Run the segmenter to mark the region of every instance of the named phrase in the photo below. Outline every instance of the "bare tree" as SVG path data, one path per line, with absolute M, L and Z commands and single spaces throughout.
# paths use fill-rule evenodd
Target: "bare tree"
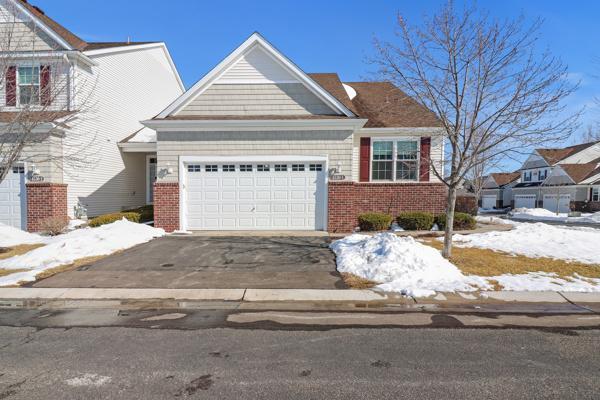
M 393 82 L 424 106 L 433 111 L 439 120 L 448 141 L 447 152 L 448 171 L 444 177 L 441 168 L 432 163 L 433 172 L 447 187 L 447 218 L 443 254 L 447 258 L 451 256 L 454 213 L 457 189 L 469 171 L 489 158 L 494 159 L 511 154 L 521 154 L 538 143 L 564 140 L 577 128 L 578 114 L 566 115 L 564 101 L 579 85 L 568 80 L 566 66 L 547 51 L 537 54 L 540 20 L 528 24 L 523 17 L 512 20 L 501 21 L 490 17 L 473 6 L 459 10 L 450 2 L 432 17 L 425 17 L 422 24 L 411 26 L 401 14 L 397 18 L 397 39 L 394 43 L 375 40 L 377 55 L 374 60 L 381 78 Z
M 585 144 L 586 143 L 592 142 L 600 140 L 600 123 L 597 123 L 593 124 L 588 124 L 585 129 L 585 130 L 582 135 L 582 140 Z
M 77 168 L 87 166 L 93 158 L 87 150 L 94 139 L 93 134 L 79 140 L 73 136 L 82 134 L 82 130 L 75 129 L 83 112 L 91 111 L 90 96 L 95 82 L 75 70 L 71 56 L 52 44 L 46 33 L 41 30 L 18 9 L 11 0 L 2 0 L 0 10 L 0 183 L 5 179 L 16 162 L 47 163 L 62 169 L 65 165 L 71 165 Z

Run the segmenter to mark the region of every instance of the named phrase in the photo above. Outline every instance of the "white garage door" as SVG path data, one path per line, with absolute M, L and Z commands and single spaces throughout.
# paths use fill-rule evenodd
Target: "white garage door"
M 483 196 L 482 199 L 482 208 L 485 209 L 492 209 L 496 207 L 496 196 Z
M 25 174 L 24 167 L 19 166 L 13 168 L 8 174 L 4 181 L 0 183 L 0 223 L 12 226 L 21 229 L 26 229 L 26 199 Z
M 189 163 L 185 164 L 186 181 L 184 210 L 187 230 L 325 230 L 325 163 L 305 162 L 251 162 L 221 163 L 211 162 Z
M 551 195 L 545 194 L 543 197 L 543 207 L 548 210 L 553 212 L 566 213 L 570 212 L 570 194 L 564 194 L 560 195 L 552 194 Z
M 536 208 L 536 195 L 515 195 L 514 200 L 515 198 L 515 208 Z

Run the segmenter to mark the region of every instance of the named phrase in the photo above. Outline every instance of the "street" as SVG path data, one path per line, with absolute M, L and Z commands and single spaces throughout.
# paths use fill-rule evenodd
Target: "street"
M 49 311 L 3 311 L 0 330 L 0 399 L 156 399 L 181 398 L 258 399 L 335 399 L 530 398 L 592 399 L 600 392 L 600 330 L 429 328 L 321 328 L 250 326 L 222 327 L 222 311 L 197 313 L 194 318 L 208 321 L 201 330 L 177 325 L 183 314 L 172 313 L 147 318 L 148 327 L 121 326 L 70 327 L 67 318 L 73 326 L 90 324 L 85 320 L 86 310 L 81 310 L 64 319 L 62 327 L 36 327 L 28 322 L 34 318 L 43 320 Z M 90 321 L 96 314 L 91 310 L 87 310 Z

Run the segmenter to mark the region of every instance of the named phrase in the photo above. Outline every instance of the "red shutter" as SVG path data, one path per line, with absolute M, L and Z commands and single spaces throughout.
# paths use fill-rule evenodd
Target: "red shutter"
M 16 106 L 16 66 L 8 66 L 6 72 L 6 78 L 5 76 L 6 85 L 5 100 L 6 106 Z
M 41 66 L 40 71 L 40 103 L 42 106 L 46 106 L 50 105 L 52 100 L 51 93 L 51 87 L 50 83 L 51 75 L 51 66 Z
M 420 145 L 420 175 L 419 180 L 425 182 L 430 180 L 430 161 L 431 141 L 431 137 L 422 137 Z
M 370 162 L 371 140 L 369 137 L 361 137 L 360 140 L 360 146 L 359 179 L 360 182 L 366 182 L 370 181 Z

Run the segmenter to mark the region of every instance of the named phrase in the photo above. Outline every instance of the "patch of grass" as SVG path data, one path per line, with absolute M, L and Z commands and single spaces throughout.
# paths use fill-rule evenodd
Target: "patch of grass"
M 24 254 L 34 249 L 44 246 L 43 244 L 22 244 L 24 245 L 19 245 L 9 248 L 8 251 L 2 252 L 0 252 L 0 260 L 2 259 L 6 259 L 11 257 L 19 255 Z
M 0 277 L 6 276 L 14 273 L 23 272 L 28 270 L 25 269 L 0 269 Z
M 538 272 L 555 273 L 562 278 L 568 279 L 575 274 L 590 278 L 600 278 L 600 265 L 545 258 L 532 258 L 519 255 L 513 255 L 506 253 L 488 249 L 472 248 L 464 248 L 453 246 L 452 253 L 450 260 L 455 265 L 464 273 L 468 275 L 491 276 L 495 276 L 505 274 L 524 274 L 530 272 Z M 422 242 L 439 250 L 443 249 L 443 242 L 433 239 L 427 239 Z
M 365 289 L 372 288 L 378 284 L 375 282 L 350 273 L 341 273 L 342 278 L 345 284 L 349 287 L 353 289 Z
M 45 270 L 40 273 L 36 276 L 36 281 L 45 279 L 62 272 L 72 271 L 84 265 L 92 263 L 97 261 L 106 257 L 108 255 L 104 255 L 100 256 L 94 256 L 82 258 L 77 260 L 73 263 L 59 266 Z

